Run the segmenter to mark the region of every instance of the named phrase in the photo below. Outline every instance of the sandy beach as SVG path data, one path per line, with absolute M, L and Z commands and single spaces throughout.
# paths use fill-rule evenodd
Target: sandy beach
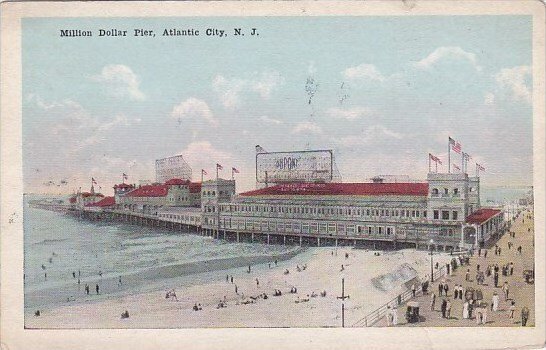
M 181 328 L 206 327 L 341 327 L 341 301 L 336 297 L 341 296 L 341 280 L 345 278 L 345 294 L 351 296 L 345 302 L 345 326 L 352 325 L 379 306 L 399 294 L 407 277 L 389 279 L 384 291 L 372 285 L 372 278 L 397 270 L 406 262 L 421 279 L 430 272 L 430 256 L 424 251 L 406 250 L 391 252 L 376 252 L 343 247 L 337 248 L 319 248 L 311 248 L 286 261 L 280 261 L 276 267 L 274 262 L 253 265 L 249 274 L 248 267 L 215 271 L 210 282 L 187 286 L 171 286 L 176 292 L 178 301 L 166 297 L 167 289 L 97 300 L 90 298 L 51 309 L 40 310 L 42 315 L 36 318 L 30 310 L 26 311 L 25 324 L 27 328 Z M 441 264 L 450 259 L 449 255 L 437 255 L 433 258 Z M 129 311 L 129 318 L 121 319 L 121 312 Z M 219 301 L 226 299 L 226 307 L 218 308 Z M 202 309 L 198 312 L 192 309 L 195 304 L 200 304 Z M 282 295 L 274 296 L 274 289 L 280 290 Z M 297 288 L 297 293 L 289 293 L 292 287 Z M 233 284 L 230 278 L 226 282 L 226 275 L 233 276 Z M 326 296 L 321 296 L 322 291 L 326 291 Z M 267 299 L 263 298 L 263 293 L 267 294 Z

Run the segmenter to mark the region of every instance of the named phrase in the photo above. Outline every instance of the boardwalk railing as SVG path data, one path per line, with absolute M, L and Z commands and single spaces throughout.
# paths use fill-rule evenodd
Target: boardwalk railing
M 392 308 L 397 307 L 403 304 L 412 298 L 412 291 L 409 289 L 401 293 L 401 294 L 387 302 L 368 314 L 363 318 L 354 323 L 351 327 L 368 327 L 372 326 L 385 316 L 389 307 Z M 436 282 L 436 280 L 442 277 L 446 274 L 446 267 L 445 265 L 433 272 L 433 278 Z M 416 295 L 420 295 L 422 293 L 421 284 L 416 292 Z

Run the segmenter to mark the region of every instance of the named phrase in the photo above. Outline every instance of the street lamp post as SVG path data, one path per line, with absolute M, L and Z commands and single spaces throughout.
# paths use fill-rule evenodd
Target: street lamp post
M 434 282 L 434 278 L 433 276 L 434 272 L 433 267 L 433 251 L 434 247 L 433 244 L 434 242 L 431 238 L 430 243 L 430 259 L 431 273 L 430 278 L 431 282 Z

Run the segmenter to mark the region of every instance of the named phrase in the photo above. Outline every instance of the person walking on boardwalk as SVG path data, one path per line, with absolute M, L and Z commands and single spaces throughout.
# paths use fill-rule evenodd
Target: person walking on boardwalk
M 504 292 L 505 300 L 506 301 L 508 300 L 508 296 L 509 292 L 508 282 L 505 281 L 502 287 L 502 291 Z
M 447 302 L 445 299 L 442 299 L 442 300 L 441 308 L 442 318 L 446 318 Z
M 452 305 L 450 301 L 448 299 L 446 302 L 446 317 L 447 319 L 451 319 L 451 309 Z
M 431 295 L 430 309 L 431 311 L 435 311 L 435 308 L 436 296 L 434 292 L 432 292 Z
M 448 295 L 449 287 L 447 283 L 444 283 L 444 288 L 445 296 L 447 297 Z
M 509 319 L 514 319 L 515 309 L 515 300 L 514 302 L 512 299 L 511 304 L 509 308 Z
M 521 324 L 524 328 L 525 327 L 528 321 L 529 315 L 529 310 L 527 306 L 524 306 L 521 311 Z
M 499 277 L 498 272 L 495 272 L 494 275 L 494 284 L 495 288 L 498 288 L 498 283 Z
M 442 296 L 443 292 L 443 284 L 441 281 L 438 285 L 438 288 L 439 296 Z
M 494 292 L 493 294 L 492 301 L 492 311 L 496 312 L 497 310 L 498 312 L 499 303 L 500 299 L 498 294 L 496 293 L 498 292 Z

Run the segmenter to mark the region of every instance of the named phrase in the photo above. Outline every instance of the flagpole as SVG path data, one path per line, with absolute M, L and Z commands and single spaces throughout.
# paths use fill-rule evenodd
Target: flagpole
M 429 174 L 431 171 L 431 155 L 429 152 L 428 166 L 429 164 Z
M 462 152 L 461 150 L 461 171 L 464 175 L 465 171 L 464 166 L 465 152 Z
M 202 168 L 201 175 L 201 183 L 203 183 L 203 179 L 204 175 L 203 169 Z
M 232 180 L 234 180 L 234 169 L 232 166 Z
M 438 173 L 438 161 L 435 161 L 435 172 Z
M 450 156 L 451 144 L 449 138 L 448 141 L 448 173 L 451 173 L 451 165 Z
M 219 168 L 218 170 L 218 164 L 216 164 L 216 181 L 218 181 L 219 175 L 218 176 L 218 172 Z

